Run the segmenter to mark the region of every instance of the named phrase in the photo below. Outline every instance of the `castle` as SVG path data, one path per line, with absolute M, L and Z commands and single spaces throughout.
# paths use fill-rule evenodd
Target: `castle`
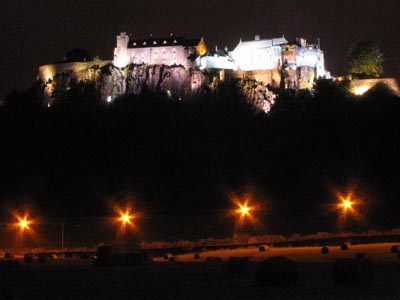
M 305 39 L 298 39 L 291 43 L 284 36 L 277 38 L 263 39 L 257 34 L 253 40 L 247 41 L 240 40 L 236 47 L 230 52 L 227 48 L 221 49 L 209 49 L 203 38 L 189 39 L 173 35 L 163 38 L 150 37 L 143 39 L 136 39 L 125 32 L 121 32 L 116 38 L 113 61 L 72 62 L 47 65 L 39 67 L 39 79 L 44 85 L 44 100 L 47 107 L 52 105 L 56 91 L 68 91 L 71 81 L 86 82 L 93 82 L 99 91 L 101 99 L 110 102 L 121 94 L 138 94 L 146 88 L 163 91 L 168 95 L 180 99 L 184 99 L 200 93 L 205 89 L 216 89 L 219 83 L 231 80 L 244 81 L 249 80 L 253 82 L 250 88 L 244 83 L 238 85 L 242 88 L 246 86 L 245 95 L 254 106 L 265 111 L 269 110 L 275 99 L 273 88 L 301 89 L 306 88 L 311 89 L 315 78 L 330 77 L 324 66 L 324 53 L 320 48 L 319 41 L 315 44 L 308 44 Z

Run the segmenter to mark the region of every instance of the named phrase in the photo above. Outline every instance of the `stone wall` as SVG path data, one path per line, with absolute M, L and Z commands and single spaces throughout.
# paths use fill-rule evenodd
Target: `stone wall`
M 99 60 L 99 61 L 80 62 L 60 63 L 45 65 L 39 67 L 39 71 L 38 78 L 41 82 L 46 83 L 50 79 L 54 78 L 55 74 L 69 73 L 77 75 L 86 70 L 90 69 L 94 66 L 103 67 L 103 66 L 111 63 L 112 61 Z M 84 78 L 80 78 L 83 80 Z M 91 74 L 86 74 L 89 75 Z
M 395 95 L 400 96 L 400 79 L 394 78 L 380 78 L 376 79 L 372 79 L 352 80 L 350 83 L 350 91 L 357 95 L 361 95 L 371 89 L 386 89 L 391 93 Z

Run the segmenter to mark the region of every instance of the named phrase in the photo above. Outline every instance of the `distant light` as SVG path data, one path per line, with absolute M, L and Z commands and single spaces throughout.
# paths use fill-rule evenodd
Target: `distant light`
M 350 209 L 352 207 L 352 203 L 349 199 L 345 199 L 344 201 L 343 199 L 342 206 L 344 209 Z
M 132 219 L 132 216 L 128 213 L 130 212 L 124 212 L 126 213 L 122 213 L 119 219 L 121 223 L 122 222 L 124 224 L 130 224 Z
M 107 102 L 110 103 L 112 100 L 112 96 L 108 96 L 107 98 Z
M 22 218 L 19 218 L 18 220 L 18 224 L 17 224 L 20 229 L 22 230 L 29 229 L 29 226 L 32 222 L 28 220 L 26 216 Z
M 249 206 L 248 208 L 246 204 L 242 206 L 241 206 L 239 210 L 240 210 L 241 215 L 248 215 L 249 213 Z
M 367 91 L 369 90 L 369 87 L 365 85 L 361 85 L 363 86 L 355 87 L 354 86 L 353 93 L 356 95 L 362 95 Z

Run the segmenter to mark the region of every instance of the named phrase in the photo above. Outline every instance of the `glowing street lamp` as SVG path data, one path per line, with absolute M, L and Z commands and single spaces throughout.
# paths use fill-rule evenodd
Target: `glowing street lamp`
M 124 210 L 120 209 L 116 209 L 119 215 L 116 219 L 116 222 L 120 224 L 119 225 L 117 236 L 118 236 L 122 243 L 122 251 L 125 251 L 125 247 L 127 242 L 126 239 L 126 235 L 128 227 L 135 228 L 134 219 L 136 219 L 137 215 L 137 214 L 132 213 L 129 208 Z
M 244 220 L 245 218 L 250 216 L 251 207 L 249 207 L 247 202 L 243 203 L 238 203 L 239 208 L 235 210 L 235 226 L 234 237 L 237 237 L 238 232 L 239 220 L 239 219 Z
M 120 220 L 123 224 L 127 224 L 131 223 L 132 216 L 127 212 L 128 213 L 125 213 L 121 214 L 120 219 Z
M 342 229 L 342 221 L 344 225 L 344 223 L 348 212 L 354 212 L 354 208 L 352 207 L 357 203 L 353 200 L 352 199 L 352 195 L 349 195 L 345 197 L 339 195 L 340 201 L 337 205 L 338 211 L 338 233 L 341 233 Z
M 24 230 L 28 228 L 29 222 L 26 218 L 22 219 L 21 219 L 18 224 L 18 226 L 19 226 L 21 230 Z

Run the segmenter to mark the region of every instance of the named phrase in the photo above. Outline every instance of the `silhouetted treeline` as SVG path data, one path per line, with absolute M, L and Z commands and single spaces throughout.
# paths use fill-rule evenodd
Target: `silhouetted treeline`
M 134 197 L 135 206 L 146 214 L 151 223 L 147 234 L 156 238 L 168 236 L 187 238 L 215 235 L 230 235 L 233 219 L 227 216 L 227 209 L 232 208 L 228 192 L 244 193 L 249 190 L 257 193 L 257 198 L 262 204 L 263 210 L 258 212 L 259 226 L 245 225 L 247 231 L 280 233 L 330 231 L 336 231 L 337 211 L 328 208 L 338 200 L 335 191 L 344 193 L 351 187 L 364 204 L 357 207 L 362 218 L 348 218 L 347 223 L 349 231 L 399 227 L 400 222 L 396 214 L 399 208 L 400 187 L 399 183 L 400 117 L 399 98 L 380 91 L 373 91 L 362 97 L 351 96 L 345 89 L 329 81 L 319 81 L 314 92 L 303 91 L 281 94 L 269 115 L 254 111 L 239 95 L 227 87 L 222 87 L 218 93 L 189 101 L 174 100 L 159 94 L 147 92 L 141 96 L 124 96 L 109 104 L 92 101 L 61 101 L 51 108 L 43 107 L 37 94 L 37 88 L 10 95 L 0 110 L 1 165 L 0 200 L 4 203 L 23 201 L 28 198 L 46 214 L 61 217 L 110 215 L 109 199 L 121 199 L 129 193 Z

